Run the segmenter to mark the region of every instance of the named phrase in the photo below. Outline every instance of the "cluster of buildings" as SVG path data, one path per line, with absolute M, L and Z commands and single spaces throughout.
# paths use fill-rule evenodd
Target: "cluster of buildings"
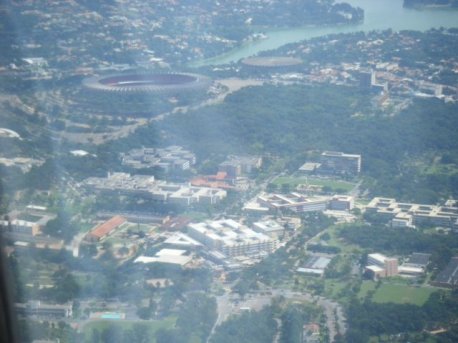
M 328 209 L 336 211 L 350 211 L 354 206 L 354 199 L 352 196 L 342 195 L 336 195 L 331 197 L 323 196 L 311 196 L 296 192 L 285 194 L 277 194 L 263 193 L 258 196 L 255 201 L 251 201 L 244 206 L 244 211 L 255 214 L 261 214 L 270 212 L 287 211 L 291 211 L 295 213 L 310 212 L 318 211 L 321 212 Z
M 110 173 L 106 178 L 92 177 L 83 181 L 81 185 L 86 191 L 109 195 L 123 195 L 136 196 L 162 203 L 176 204 L 187 206 L 197 203 L 210 204 L 215 204 L 221 201 L 227 196 L 227 192 L 223 189 L 191 186 L 187 184 L 170 183 L 165 181 L 157 180 L 153 176 L 139 175 L 131 175 L 127 173 Z
M 399 261 L 397 258 L 389 257 L 379 253 L 373 253 L 367 255 L 367 264 L 365 268 L 365 273 L 374 279 L 389 277 L 398 275 L 406 277 L 415 277 L 423 275 L 430 260 L 431 255 L 423 253 L 413 253 L 406 262 L 399 266 Z
M 342 152 L 324 151 L 320 156 L 319 162 L 307 162 L 299 168 L 299 171 L 308 174 L 334 175 L 343 176 L 356 176 L 360 174 L 361 170 L 361 155 L 357 154 L 350 154 Z
M 179 146 L 171 146 L 164 148 L 143 148 L 130 150 L 129 152 L 121 156 L 123 165 L 135 169 L 145 169 L 158 168 L 166 172 L 181 171 L 189 170 L 196 162 L 196 158 L 195 154 Z
M 170 233 L 162 233 L 160 243 L 156 244 L 156 239 L 152 242 L 155 246 L 153 256 L 141 255 L 133 262 L 140 263 L 162 263 L 186 267 L 190 267 L 199 262 L 199 258 L 228 269 L 237 269 L 245 265 L 250 265 L 275 251 L 280 241 L 285 235 L 285 224 L 271 219 L 260 220 L 251 224 L 243 224 L 239 221 L 231 219 L 220 219 L 187 224 L 184 230 Z
M 366 213 L 373 214 L 377 214 L 380 218 L 384 219 L 394 227 L 414 227 L 417 225 L 430 225 L 454 228 L 458 228 L 458 208 L 456 200 L 447 200 L 443 206 L 408 203 L 401 203 L 392 198 L 387 198 L 375 197 L 366 207 Z
M 215 175 L 208 175 L 195 177 L 191 181 L 192 186 L 200 186 L 214 188 L 219 188 L 229 190 L 244 191 L 248 190 L 252 183 L 249 178 L 248 175 L 262 167 L 262 157 L 258 156 L 244 156 L 230 155 L 226 160 L 219 164 L 218 171 Z

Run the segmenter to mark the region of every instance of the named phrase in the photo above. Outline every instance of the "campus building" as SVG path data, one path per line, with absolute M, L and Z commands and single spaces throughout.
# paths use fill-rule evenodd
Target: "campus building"
M 40 234 L 42 229 L 51 219 L 55 218 L 55 215 L 48 214 L 42 211 L 40 213 L 32 208 L 27 208 L 26 212 L 14 213 L 9 213 L 9 220 L 0 220 L 0 227 L 1 231 L 8 232 L 13 234 L 31 236 L 35 236 Z
M 123 224 L 128 221 L 123 217 L 118 215 L 113 217 L 107 221 L 101 224 L 96 226 L 89 232 L 85 235 L 85 240 L 91 242 L 97 242 L 101 240 L 112 233 Z
M 335 195 L 330 199 L 328 207 L 330 210 L 339 211 L 349 211 L 353 209 L 354 207 L 354 197 L 346 195 Z
M 390 221 L 393 227 L 410 227 L 424 224 L 437 226 L 452 227 L 457 226 L 458 214 L 458 208 L 455 202 L 449 201 L 443 206 L 408 203 L 401 203 L 391 198 L 385 198 L 375 197 L 366 207 L 366 212 L 371 213 L 375 213 L 382 218 L 386 219 L 387 222 Z
M 189 170 L 196 162 L 196 157 L 194 153 L 186 150 L 179 146 L 170 146 L 165 148 L 143 148 L 130 150 L 128 153 L 122 155 L 122 165 L 136 169 L 159 168 L 167 172 Z
M 253 230 L 255 231 L 266 235 L 273 239 L 277 239 L 279 238 L 283 235 L 285 231 L 285 227 L 277 222 L 278 221 L 270 220 L 262 220 L 264 221 L 259 221 L 254 223 L 253 226 Z
M 225 198 L 228 193 L 224 190 L 216 188 L 200 187 L 191 186 L 187 184 L 170 183 L 165 181 L 157 180 L 153 176 L 145 175 L 131 175 L 127 173 L 110 173 L 107 178 L 92 177 L 84 180 L 81 186 L 86 190 L 92 192 L 97 192 L 103 195 L 120 195 L 135 196 L 163 203 L 177 204 L 187 206 L 195 203 L 214 204 L 219 202 Z
M 296 192 L 293 192 L 288 194 L 263 194 L 258 197 L 257 201 L 260 205 L 268 208 L 272 210 L 280 210 L 285 209 L 290 210 L 297 213 L 304 212 L 323 211 L 327 208 L 328 198 L 324 197 L 313 197 L 304 195 Z
M 320 173 L 329 174 L 346 175 L 353 176 L 358 175 L 361 171 L 361 155 L 353 154 L 349 154 L 341 152 L 326 151 L 321 154 L 320 159 L 320 166 L 318 170 Z
M 226 160 L 219 165 L 219 172 L 225 172 L 229 178 L 235 178 L 239 176 L 249 174 L 258 169 L 262 166 L 262 158 L 258 156 L 242 156 L 230 155 Z
M 381 278 L 394 276 L 398 274 L 398 260 L 395 258 L 390 258 L 378 253 L 374 253 L 372 254 L 368 254 L 367 261 L 366 272 L 374 278 Z
M 221 220 L 188 224 L 188 235 L 206 246 L 211 250 L 215 250 L 223 254 L 228 257 L 245 256 L 260 256 L 265 255 L 274 251 L 276 247 L 276 241 L 265 234 L 257 232 L 231 219 L 225 219 Z

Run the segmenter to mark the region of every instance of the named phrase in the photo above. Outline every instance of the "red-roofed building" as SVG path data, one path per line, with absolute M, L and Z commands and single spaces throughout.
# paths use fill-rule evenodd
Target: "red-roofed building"
M 227 178 L 227 172 L 219 172 L 215 175 L 210 175 L 197 177 L 191 180 L 191 186 L 201 187 L 218 188 L 227 190 L 236 188 L 231 184 L 232 180 Z
M 85 237 L 86 240 L 92 242 L 97 242 L 109 235 L 116 229 L 127 221 L 124 217 L 118 215 L 113 217 L 107 221 L 93 228 Z

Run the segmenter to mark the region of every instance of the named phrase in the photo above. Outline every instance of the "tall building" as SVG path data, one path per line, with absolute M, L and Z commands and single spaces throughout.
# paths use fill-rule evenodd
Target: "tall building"
M 322 163 L 319 169 L 319 173 L 346 175 L 352 176 L 357 175 L 361 172 L 361 155 L 355 154 L 349 154 L 341 152 L 326 151 L 321 154 L 320 162 Z
M 366 272 L 370 273 L 374 278 L 390 277 L 398 274 L 398 260 L 395 258 L 390 258 L 378 253 L 368 254 L 367 266 L 366 267 Z

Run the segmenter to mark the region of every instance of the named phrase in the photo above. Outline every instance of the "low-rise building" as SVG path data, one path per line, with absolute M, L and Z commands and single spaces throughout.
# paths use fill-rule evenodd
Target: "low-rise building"
M 153 263 L 158 263 L 178 265 L 184 267 L 192 261 L 192 256 L 188 254 L 186 250 L 174 249 L 162 249 L 156 253 L 154 257 L 146 256 L 142 255 L 135 259 L 133 263 L 142 263 L 146 264 Z
M 321 276 L 323 276 L 325 271 L 327 267 L 331 261 L 331 258 L 320 256 L 318 256 L 312 255 L 306 262 L 304 266 L 305 267 L 301 267 L 296 270 L 298 273 L 309 274 Z
M 166 172 L 189 170 L 196 162 L 196 158 L 195 154 L 179 146 L 170 146 L 165 148 L 146 148 L 134 149 L 125 154 L 122 155 L 122 164 L 135 169 L 158 168 L 162 169 Z
M 34 316 L 42 318 L 52 319 L 65 318 L 70 318 L 72 315 L 72 303 L 64 304 L 51 304 L 40 301 L 30 301 L 27 303 L 17 303 L 15 307 L 18 314 L 29 317 Z
M 123 224 L 128 221 L 123 217 L 118 215 L 113 217 L 107 221 L 94 227 L 91 231 L 86 234 L 85 239 L 90 242 L 97 242 L 101 240 L 112 233 Z
M 393 227 L 413 227 L 411 226 L 426 224 L 438 226 L 451 227 L 455 226 L 458 219 L 458 207 L 449 205 L 456 204 L 449 200 L 444 206 L 418 204 L 412 203 L 401 203 L 392 198 L 385 198 L 375 197 L 366 207 L 366 212 L 375 214 L 391 222 Z
M 136 196 L 163 203 L 169 203 L 187 206 L 195 203 L 212 204 L 218 203 L 226 197 L 227 193 L 225 190 L 217 188 L 199 187 L 192 186 L 185 184 L 170 183 L 165 181 L 157 180 L 153 176 L 147 175 L 131 175 L 127 173 L 110 173 L 107 178 L 92 177 L 83 181 L 82 186 L 87 191 L 99 193 L 103 195 L 121 195 Z
M 0 220 L 0 229 L 6 232 L 10 232 L 14 234 L 35 236 L 40 234 L 42 229 L 51 219 L 55 218 L 55 215 L 51 215 L 46 213 L 38 213 L 37 211 L 27 210 L 29 211 L 11 214 L 9 220 Z
M 327 207 L 328 201 L 328 197 L 308 196 L 295 192 L 287 194 L 262 194 L 257 198 L 257 202 L 263 207 L 273 210 L 290 210 L 297 213 L 302 212 L 324 211 Z
M 446 268 L 439 273 L 436 278 L 432 283 L 434 285 L 440 287 L 454 288 L 458 288 L 458 256 L 454 256 L 450 261 Z

